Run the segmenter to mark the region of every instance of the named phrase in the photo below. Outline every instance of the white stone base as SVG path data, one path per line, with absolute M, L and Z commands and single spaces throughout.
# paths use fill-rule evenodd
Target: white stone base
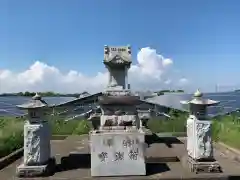
M 45 174 L 47 167 L 47 165 L 35 166 L 27 166 L 23 164 L 22 164 L 18 166 L 17 169 L 17 176 L 22 177 L 32 177 L 43 176 Z
M 145 160 L 145 133 L 141 132 L 127 132 L 123 130 L 122 131 L 94 133 L 90 133 L 90 139 L 91 145 L 90 143 L 91 153 L 91 176 L 116 176 L 139 175 L 146 175 Z
M 185 159 L 183 160 L 185 164 L 183 165 L 186 167 L 188 167 L 191 172 L 198 173 L 218 173 L 222 172 L 221 166 L 220 166 L 219 162 L 215 160 L 207 161 L 197 161 L 188 156 L 189 157 L 184 157 Z
M 48 164 L 42 165 L 30 166 L 26 165 L 23 163 L 18 166 L 16 170 L 16 173 L 18 177 L 32 177 L 47 176 L 52 174 L 53 172 L 54 174 L 55 164 L 55 160 L 56 159 L 52 158 L 46 163 Z

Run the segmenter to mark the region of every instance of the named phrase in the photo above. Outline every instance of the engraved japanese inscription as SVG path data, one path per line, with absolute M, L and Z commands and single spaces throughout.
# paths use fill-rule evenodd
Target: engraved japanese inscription
M 98 154 L 98 158 L 100 159 L 100 162 L 105 162 L 108 157 L 108 153 L 106 152 L 102 152 Z
M 115 160 L 113 161 L 117 161 L 124 160 L 124 152 L 123 152 L 117 151 L 119 152 L 115 152 Z
M 137 160 L 138 159 L 138 155 L 139 151 L 138 153 L 138 148 L 134 149 L 131 149 L 128 155 L 131 161 L 132 160 Z
M 122 141 L 123 147 L 127 148 L 125 147 L 131 147 L 135 144 L 139 144 L 139 140 L 137 139 L 130 139 L 128 138 Z

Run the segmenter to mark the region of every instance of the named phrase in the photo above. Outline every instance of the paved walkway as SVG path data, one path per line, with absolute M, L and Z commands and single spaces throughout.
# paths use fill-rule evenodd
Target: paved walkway
M 218 178 L 229 174 L 232 175 L 240 175 L 240 163 L 232 160 L 218 150 L 215 150 L 215 157 L 220 163 L 224 173 L 203 174 L 198 174 L 190 173 L 188 169 L 183 168 L 180 161 L 178 161 L 182 156 L 186 154 L 185 145 L 183 139 L 169 138 L 165 138 L 157 139 L 152 142 L 148 141 L 150 145 L 147 151 L 147 176 L 137 177 L 108 177 L 92 178 L 90 174 L 90 159 L 88 143 L 88 136 L 71 136 L 64 140 L 53 140 L 51 144 L 52 144 L 52 155 L 56 156 L 57 164 L 56 172 L 52 177 L 38 178 L 31 178 L 29 179 L 44 180 L 69 180 L 92 179 L 104 180 L 109 179 L 175 179 L 184 179 L 200 177 L 214 177 Z M 21 158 L 12 164 L 5 168 L 0 171 L 0 176 L 1 180 L 14 180 L 18 179 L 15 175 L 16 168 L 21 162 Z

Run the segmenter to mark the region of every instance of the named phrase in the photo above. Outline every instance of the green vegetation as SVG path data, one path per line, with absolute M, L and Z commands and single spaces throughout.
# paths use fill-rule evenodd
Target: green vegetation
M 232 147 L 240 149 L 240 143 L 239 139 L 240 135 L 240 113 L 238 112 L 233 112 L 232 114 L 215 117 L 213 120 L 213 127 L 212 132 L 213 136 L 213 140 L 217 142 L 218 141 L 222 142 Z M 166 132 L 171 132 L 175 133 L 180 132 L 186 132 L 186 120 L 188 115 L 186 112 L 182 112 L 175 110 L 171 110 L 169 114 L 170 114 L 171 118 L 167 120 L 163 121 L 157 121 L 153 119 L 148 122 L 148 125 L 151 130 L 155 133 Z
M 220 141 L 232 147 L 240 149 L 240 143 L 239 139 L 240 135 L 240 113 L 238 112 L 234 112 L 229 115 L 221 116 L 215 118 L 213 122 L 213 139 L 216 141 Z
M 72 135 L 70 134 L 79 135 L 88 133 L 91 129 L 92 127 L 90 122 L 86 120 L 78 119 L 77 118 L 73 120 L 69 121 L 64 121 L 62 118 L 54 116 L 54 118 L 49 118 L 50 120 L 49 122 L 51 126 L 51 131 L 53 135 Z
M 80 96 L 82 94 L 87 94 L 89 93 L 85 91 L 81 93 L 76 93 L 68 94 L 58 93 L 50 91 L 46 91 L 48 92 L 39 92 L 37 93 L 43 97 L 76 97 L 76 98 Z M 6 93 L 0 94 L 0 96 L 19 96 L 32 97 L 34 96 L 36 92 L 32 92 L 26 91 L 27 92 L 10 93 Z M 157 93 L 158 97 L 160 95 L 163 95 L 165 93 L 184 93 L 184 90 L 162 90 L 154 92 Z M 151 97 L 153 96 L 148 96 Z
M 0 158 L 9 154 L 15 150 L 18 149 L 23 146 L 23 126 L 24 122 L 23 119 L 19 119 L 7 117 L 0 117 Z
M 0 158 L 5 156 L 18 149 L 23 146 L 23 132 L 24 120 L 23 118 L 7 117 L 0 116 Z M 88 121 L 84 120 L 77 119 L 70 121 L 66 122 L 60 117 L 54 116 L 54 118 L 49 118 L 49 122 L 51 126 L 52 134 L 55 135 L 70 135 L 72 134 L 79 135 L 88 133 L 91 128 L 92 128 L 90 123 Z
M 186 120 L 188 116 L 189 115 L 185 112 L 182 112 L 177 110 L 173 110 L 173 109 L 167 114 L 169 114 L 171 118 L 165 120 L 153 119 L 149 120 L 148 124 L 148 128 L 154 133 L 169 132 L 185 132 L 186 130 Z
M 44 97 L 76 97 L 76 98 L 80 96 L 80 94 L 88 94 L 88 92 L 77 93 L 69 94 L 56 93 L 51 91 L 46 91 L 48 92 L 38 92 L 39 94 L 40 95 Z M 31 92 L 26 91 L 26 92 L 10 93 L 8 93 L 0 94 L 0 96 L 19 96 L 32 97 L 37 93 L 35 92 Z
M 23 131 L 24 119 L 20 118 L 10 117 L 0 117 L 0 157 L 6 156 L 6 155 L 23 146 Z M 240 143 L 239 139 L 240 135 L 240 113 L 236 112 L 230 115 L 218 116 L 213 119 L 213 137 L 214 141 L 220 141 L 233 147 L 240 149 Z M 153 119 L 148 122 L 148 126 L 152 132 L 156 133 L 167 132 L 175 133 L 182 132 L 186 132 L 186 121 L 188 114 L 185 112 L 181 112 L 177 110 L 170 110 L 169 114 L 171 117 L 163 120 Z M 78 135 L 85 134 L 89 132 L 92 127 L 92 125 L 86 120 L 77 119 L 66 122 L 62 117 L 54 116 L 49 117 L 49 122 L 51 126 L 53 136 L 54 135 L 72 135 L 70 134 Z

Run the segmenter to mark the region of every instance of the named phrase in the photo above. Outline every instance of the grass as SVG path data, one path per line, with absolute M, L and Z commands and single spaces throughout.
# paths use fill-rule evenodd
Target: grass
M 24 142 L 22 141 L 24 140 L 23 135 L 24 119 L 23 118 L 7 117 L 0 116 L 0 158 L 5 156 L 18 149 L 22 147 Z M 91 124 L 86 120 L 77 119 L 70 121 L 66 122 L 61 118 L 56 116 L 53 118 L 49 118 L 49 123 L 51 127 L 52 134 L 55 135 L 70 135 L 72 134 L 79 135 L 88 133 L 91 128 Z
M 220 141 L 226 144 L 235 148 L 240 149 L 240 143 L 239 139 L 240 135 L 240 121 L 239 117 L 240 117 L 238 113 L 232 113 L 234 114 L 222 116 L 218 117 L 213 120 L 213 139 L 216 141 Z
M 235 148 L 240 149 L 240 140 L 239 142 L 240 134 L 240 113 L 238 112 L 234 112 L 229 115 L 225 115 L 216 117 L 212 119 L 213 124 L 212 129 L 212 137 L 215 142 L 219 141 L 224 143 L 230 146 Z M 153 119 L 148 122 L 148 125 L 151 130 L 155 133 L 166 132 L 172 132 L 173 134 L 179 132 L 186 132 L 186 121 L 188 114 L 181 112 L 172 110 L 170 113 L 171 117 L 170 119 L 163 121 L 157 121 Z
M 186 121 L 188 114 L 184 112 L 181 112 L 177 110 L 171 110 L 169 113 L 169 114 L 171 118 L 164 120 L 157 119 L 153 119 L 149 120 L 148 124 L 148 128 L 154 133 L 169 132 L 186 132 Z
M 22 119 L 18 119 L 7 117 L 0 117 L 0 158 L 9 154 L 15 150 L 18 149 L 23 146 L 23 128 L 24 120 Z
M 9 154 L 15 150 L 23 146 L 23 131 L 24 119 L 20 118 L 10 117 L 0 117 L 0 158 Z M 214 141 L 220 141 L 233 147 L 240 149 L 240 143 L 239 139 L 240 135 L 240 114 L 234 113 L 230 115 L 219 116 L 213 119 L 213 127 L 212 132 Z M 148 126 L 150 130 L 154 133 L 171 132 L 172 134 L 182 132 L 186 132 L 186 121 L 188 114 L 184 112 L 182 112 L 175 110 L 170 110 L 169 114 L 171 118 L 164 120 L 152 119 L 148 122 Z M 72 135 L 70 134 L 78 135 L 85 134 L 89 132 L 92 127 L 89 121 L 85 120 L 77 119 L 66 122 L 61 117 L 53 116 L 48 118 L 51 126 L 52 134 L 55 135 Z

